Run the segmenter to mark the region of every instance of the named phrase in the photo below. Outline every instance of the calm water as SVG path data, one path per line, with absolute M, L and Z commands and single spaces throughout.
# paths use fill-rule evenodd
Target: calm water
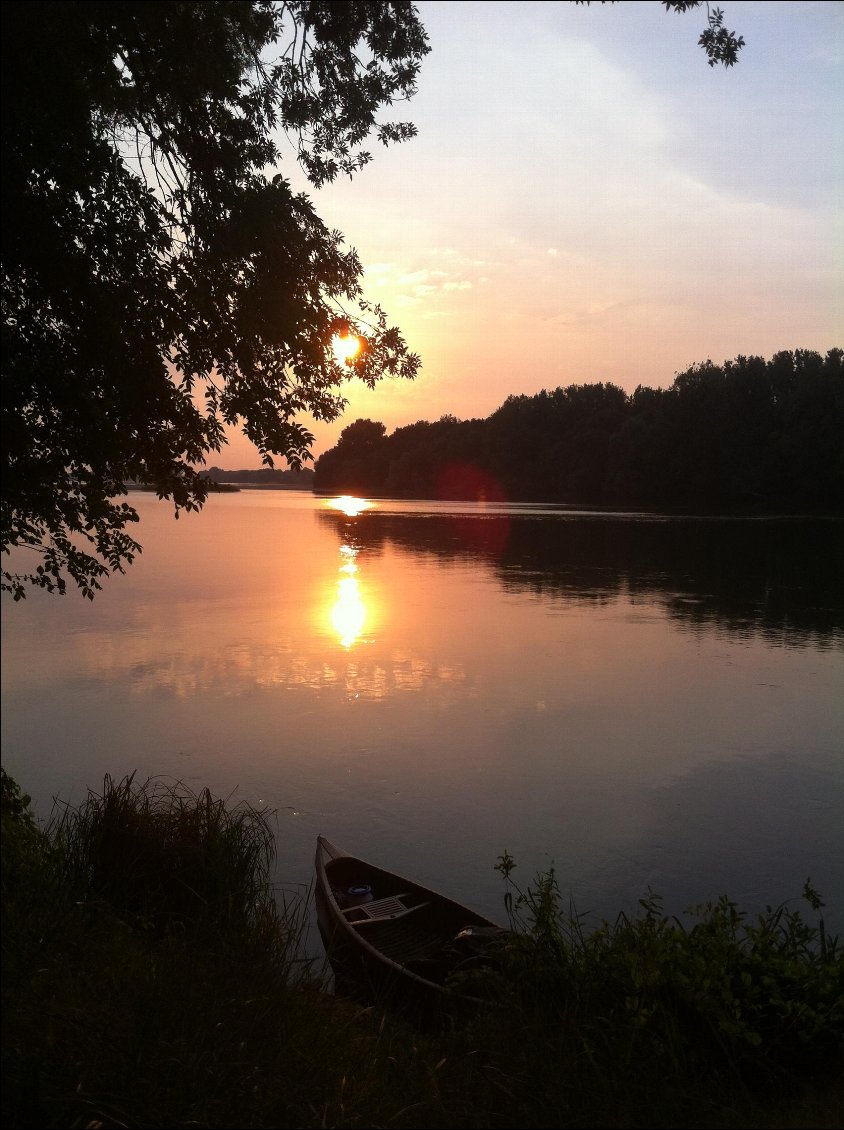
M 501 883 L 492 866 L 505 847 L 515 855 L 521 880 L 552 863 L 579 910 L 613 915 L 653 888 L 673 912 L 725 892 L 752 909 L 799 894 L 808 875 L 827 899 L 835 928 L 844 927 L 844 523 L 835 521 L 678 519 L 576 514 L 545 508 L 383 502 L 353 515 L 303 493 L 248 491 L 211 497 L 203 513 L 174 521 L 167 504 L 136 494 L 144 553 L 126 576 L 110 580 L 95 602 L 37 594 L 3 606 L 3 762 L 48 816 L 53 795 L 76 802 L 106 774 L 168 775 L 279 811 L 279 882 L 297 890 L 310 882 L 316 833 L 502 917 Z

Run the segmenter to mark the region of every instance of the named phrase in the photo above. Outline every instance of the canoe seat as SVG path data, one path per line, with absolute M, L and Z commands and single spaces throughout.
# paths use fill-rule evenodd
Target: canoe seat
M 408 907 L 401 901 L 407 895 L 399 895 L 384 898 L 344 909 L 343 914 L 349 922 L 360 926 L 372 921 L 392 920 L 403 917 L 428 905 L 427 901 Z
M 423 923 L 421 928 L 405 916 L 394 919 L 387 918 L 370 920 L 360 932 L 360 936 L 373 946 L 380 954 L 401 965 L 407 965 L 412 962 L 424 960 L 442 952 L 443 946 L 447 943 L 448 935 L 434 925 L 428 926 Z M 363 924 L 355 923 L 356 927 Z

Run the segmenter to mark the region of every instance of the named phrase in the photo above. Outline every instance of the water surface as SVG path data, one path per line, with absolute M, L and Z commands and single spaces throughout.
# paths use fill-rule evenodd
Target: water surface
M 146 494 L 134 495 L 144 553 L 126 575 L 109 580 L 94 602 L 39 593 L 3 606 L 3 762 L 47 815 L 54 795 L 76 802 L 106 774 L 165 775 L 279 811 L 279 881 L 296 889 L 310 882 L 316 833 L 502 917 L 501 884 L 493 865 L 504 848 L 515 856 L 522 881 L 551 864 L 579 910 L 613 915 L 653 888 L 673 911 L 727 893 L 752 910 L 799 894 L 807 876 L 826 897 L 840 930 L 844 912 L 844 522 L 768 518 L 719 520 L 577 513 L 547 507 L 378 502 L 363 511 L 296 492 L 245 491 L 211 497 L 203 513 L 174 521 L 169 507 Z

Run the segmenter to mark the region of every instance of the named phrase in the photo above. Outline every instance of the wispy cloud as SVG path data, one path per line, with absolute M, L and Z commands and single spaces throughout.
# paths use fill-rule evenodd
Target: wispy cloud
M 474 284 L 473 280 L 465 275 L 470 272 L 476 274 L 476 264 L 450 249 L 445 256 L 449 263 L 449 269 L 444 269 L 440 266 L 426 266 L 409 269 L 398 263 L 378 263 L 367 269 L 367 280 L 385 292 L 385 301 L 391 300 L 404 307 L 418 303 L 435 296 L 471 290 Z

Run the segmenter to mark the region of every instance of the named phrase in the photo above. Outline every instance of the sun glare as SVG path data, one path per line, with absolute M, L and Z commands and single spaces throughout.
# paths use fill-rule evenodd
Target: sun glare
M 361 338 L 356 335 L 352 334 L 341 336 L 335 336 L 332 341 L 332 347 L 336 360 L 341 363 L 351 364 L 360 351 L 362 346 Z
M 333 509 L 339 510 L 348 517 L 353 517 L 371 508 L 373 504 L 365 499 L 358 498 L 353 496 L 343 495 L 328 501 L 328 505 Z

